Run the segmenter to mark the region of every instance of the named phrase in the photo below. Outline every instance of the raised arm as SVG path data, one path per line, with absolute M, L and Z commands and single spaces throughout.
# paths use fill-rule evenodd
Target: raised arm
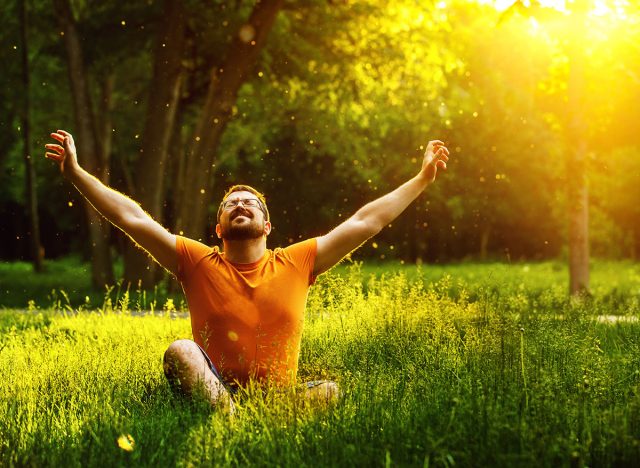
M 74 141 L 72 135 L 62 129 L 50 135 L 60 144 L 46 144 L 46 157 L 58 163 L 62 173 L 94 207 L 100 213 L 108 220 L 123 231 L 152 256 L 161 265 L 174 274 L 177 272 L 177 257 L 175 236 L 167 231 L 141 208 L 139 204 L 119 192 L 108 187 L 79 166 Z
M 393 191 L 369 203 L 360 209 L 351 217 L 327 234 L 317 239 L 317 252 L 313 275 L 318 275 L 326 271 L 337 263 L 345 256 L 357 248 L 370 238 L 376 234 L 403 212 L 411 202 L 417 198 L 436 177 L 438 168 L 446 169 L 449 152 L 442 141 L 435 140 L 428 143 L 421 169 L 417 175 Z

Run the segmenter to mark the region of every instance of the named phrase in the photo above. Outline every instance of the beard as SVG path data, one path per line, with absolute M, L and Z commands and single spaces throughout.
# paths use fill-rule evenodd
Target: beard
M 225 223 L 221 223 L 221 236 L 223 240 L 238 241 L 250 240 L 262 237 L 264 233 L 265 222 L 256 220 L 251 212 L 241 210 L 232 212 L 229 218 L 229 221 Z M 246 216 L 250 221 L 239 224 L 232 223 L 239 216 Z

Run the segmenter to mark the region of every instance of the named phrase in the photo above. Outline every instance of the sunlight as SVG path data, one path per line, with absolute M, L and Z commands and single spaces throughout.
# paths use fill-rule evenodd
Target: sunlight
M 595 16 L 602 16 L 600 17 L 609 16 L 616 17 L 620 19 L 626 19 L 626 13 L 625 9 L 629 6 L 629 0 L 596 0 L 594 3 L 594 7 L 591 12 Z
M 606 16 L 624 20 L 628 17 L 626 11 L 630 4 L 630 0 L 591 0 L 591 7 L 588 13 L 593 16 L 604 17 Z M 571 0 L 537 0 L 537 4 L 545 8 L 551 8 L 570 15 L 572 6 L 576 2 Z M 477 0 L 481 3 L 486 4 L 491 4 L 499 11 L 504 11 L 516 3 L 515 0 Z M 529 0 L 521 0 L 525 7 L 532 7 L 536 2 Z
M 565 0 L 539 0 L 539 4 L 544 7 L 549 8 L 553 8 L 559 11 L 563 12 L 567 12 L 566 3 L 568 2 Z M 507 9 L 516 3 L 515 0 L 478 0 L 482 3 L 487 4 L 492 4 L 497 10 L 502 11 Z M 529 0 L 523 0 L 523 2 L 526 7 L 530 7 L 533 3 Z

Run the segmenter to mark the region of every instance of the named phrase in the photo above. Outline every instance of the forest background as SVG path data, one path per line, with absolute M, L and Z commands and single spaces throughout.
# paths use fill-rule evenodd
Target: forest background
M 638 260 L 640 253 L 640 106 L 640 9 L 634 2 L 582 0 L 558 9 L 562 2 L 418 1 L 277 0 L 247 1 L 152 0 L 125 2 L 10 0 L 2 8 L 0 98 L 0 250 L 1 261 L 53 259 L 76 254 L 91 262 L 94 285 L 114 283 L 113 262 L 122 258 L 125 280 L 151 286 L 163 277 L 120 231 L 101 222 L 72 186 L 63 180 L 56 166 L 43 158 L 50 132 L 62 127 L 76 136 L 81 164 L 103 181 L 134 198 L 169 230 L 213 244 L 216 209 L 227 186 L 245 182 L 265 192 L 275 228 L 268 242 L 273 248 L 327 232 L 365 203 L 396 187 L 417 172 L 428 139 L 444 139 L 453 154 L 447 172 L 398 219 L 353 256 L 413 263 L 478 259 L 519 260 L 566 259 L 569 255 L 571 213 L 588 206 L 588 244 L 591 254 L 603 258 Z

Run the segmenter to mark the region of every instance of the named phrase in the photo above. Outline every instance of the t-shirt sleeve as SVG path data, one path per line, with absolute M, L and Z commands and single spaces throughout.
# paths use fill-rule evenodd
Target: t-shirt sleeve
M 188 278 L 194 269 L 198 262 L 212 251 L 211 248 L 199 242 L 182 236 L 176 235 L 176 249 L 178 257 L 178 269 L 176 277 L 181 282 Z
M 313 284 L 316 278 L 313 274 L 317 250 L 317 242 L 316 238 L 312 238 L 289 246 L 284 249 L 285 255 L 290 258 L 290 259 L 299 271 L 305 275 L 308 279 L 309 284 Z

